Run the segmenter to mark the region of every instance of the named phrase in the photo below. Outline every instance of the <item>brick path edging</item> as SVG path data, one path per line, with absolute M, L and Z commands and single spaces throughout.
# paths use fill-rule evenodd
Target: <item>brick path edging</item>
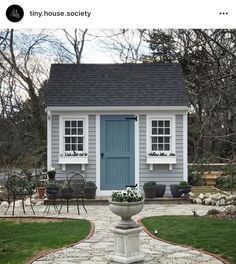
M 179 246 L 183 247 L 200 252 L 201 252 L 210 256 L 211 256 L 220 261 L 224 264 L 231 264 L 230 262 L 224 259 L 220 256 L 207 251 L 201 249 L 197 249 L 191 246 L 179 244 L 162 239 L 157 237 L 144 226 L 141 222 L 143 218 L 139 218 L 137 221 L 138 224 L 143 227 L 144 231 L 152 238 L 172 245 Z M 27 262 L 24 264 L 31 264 L 35 261 L 38 260 L 43 257 L 55 252 L 77 245 L 91 238 L 93 235 L 95 231 L 95 225 L 91 220 L 85 219 L 86 220 L 90 223 L 91 227 L 88 235 L 82 240 L 69 245 L 65 246 L 61 248 L 51 250 L 39 253 L 37 255 Z M 46 219 L 67 220 L 79 220 L 81 219 L 70 217 L 65 217 L 61 218 L 61 217 L 40 216 L 30 216 L 32 217 L 26 216 L 0 216 L 0 218 L 30 218 L 34 219 L 37 218 Z
M 142 227 L 143 227 L 144 232 L 145 232 L 151 237 L 155 239 L 175 246 L 179 246 L 187 248 L 191 250 L 193 250 L 198 251 L 211 256 L 222 262 L 224 264 L 231 264 L 230 262 L 224 259 L 220 256 L 210 252 L 200 249 L 195 248 L 191 246 L 182 244 L 179 244 L 162 239 L 156 236 L 145 227 L 142 222 L 141 222 L 143 218 L 139 218 L 137 221 L 138 224 Z

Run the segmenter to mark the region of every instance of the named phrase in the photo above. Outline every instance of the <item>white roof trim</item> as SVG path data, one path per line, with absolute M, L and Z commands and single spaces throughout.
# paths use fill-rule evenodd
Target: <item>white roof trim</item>
M 56 106 L 48 106 L 47 109 L 47 111 L 104 111 L 150 111 L 161 110 L 166 111 L 170 110 L 177 111 L 188 111 L 189 107 L 187 106 L 83 106 L 79 107 L 71 106 L 62 106 L 64 107 Z

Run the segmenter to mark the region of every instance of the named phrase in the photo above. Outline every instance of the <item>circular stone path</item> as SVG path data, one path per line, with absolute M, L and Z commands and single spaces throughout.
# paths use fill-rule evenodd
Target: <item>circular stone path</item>
M 110 258 L 113 253 L 113 248 L 114 244 L 113 235 L 110 231 L 110 229 L 120 218 L 111 213 L 107 205 L 88 205 L 86 208 L 88 212 L 87 215 L 81 206 L 81 215 L 77 216 L 76 206 L 70 206 L 70 212 L 69 214 L 62 212 L 58 217 L 67 217 L 76 219 L 81 218 L 87 219 L 91 221 L 95 224 L 95 231 L 91 238 L 70 247 L 59 250 L 42 257 L 32 262 L 34 264 L 71 264 L 75 263 L 86 264 L 100 264 L 115 263 L 110 261 Z M 147 233 L 142 232 L 140 238 L 141 250 L 145 257 L 145 264 L 197 264 L 201 263 L 208 264 L 217 264 L 224 263 L 214 257 L 199 251 L 184 247 L 171 244 L 151 238 Z M 184 205 L 144 205 L 143 211 L 135 217 L 136 219 L 158 215 L 193 215 L 192 211 L 196 210 L 199 215 L 203 215 L 213 207 L 193 204 L 186 204 Z M 44 206 L 35 206 L 36 216 L 43 216 Z M 58 216 L 52 209 L 49 216 Z M 17 209 L 16 213 L 21 212 L 22 211 Z M 30 214 L 30 209 L 26 211 Z

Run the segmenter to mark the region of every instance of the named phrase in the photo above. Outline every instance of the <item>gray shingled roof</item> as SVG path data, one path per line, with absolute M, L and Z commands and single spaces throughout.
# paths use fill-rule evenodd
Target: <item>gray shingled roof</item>
M 50 78 L 48 84 L 46 96 L 46 102 L 47 106 L 187 106 L 189 102 L 187 96 L 184 84 L 182 70 L 180 64 L 164 63 L 159 63 L 155 64 L 78 64 L 52 64 L 51 69 Z

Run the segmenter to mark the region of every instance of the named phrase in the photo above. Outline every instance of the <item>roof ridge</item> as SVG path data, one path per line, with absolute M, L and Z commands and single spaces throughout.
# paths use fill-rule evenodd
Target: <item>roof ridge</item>
M 181 66 L 181 63 L 175 62 L 159 62 L 157 63 L 82 63 L 78 64 L 68 63 L 52 63 L 51 66 L 85 66 L 93 66 L 91 65 L 98 66 L 133 66 L 131 67 L 138 66 L 155 66 L 177 66 L 175 65 Z

